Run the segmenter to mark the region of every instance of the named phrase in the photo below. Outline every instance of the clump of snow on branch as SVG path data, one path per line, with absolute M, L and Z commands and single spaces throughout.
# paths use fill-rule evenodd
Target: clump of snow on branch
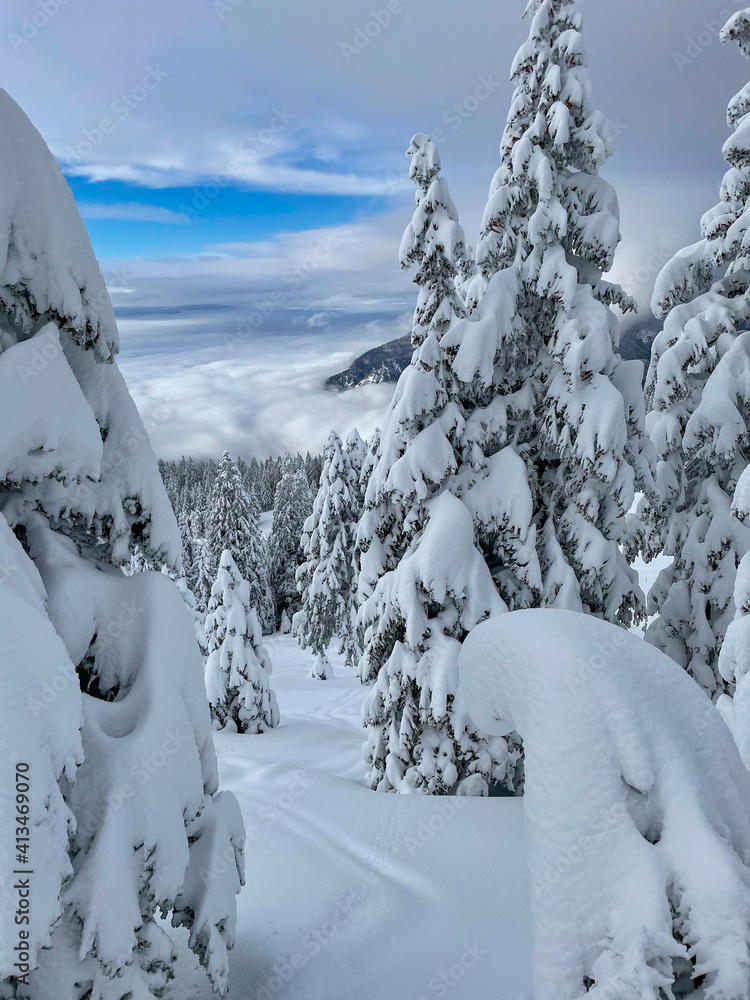
M 479 551 L 474 547 L 471 515 L 461 501 L 445 492 L 428 502 L 427 523 L 394 570 L 382 578 L 362 611 L 380 623 L 378 635 L 393 642 L 393 650 L 376 680 L 363 709 L 370 736 L 365 749 L 371 787 L 384 791 L 443 794 L 462 786 L 473 794 L 486 794 L 490 782 L 512 786 L 515 758 L 504 740 L 484 739 L 473 727 L 457 701 L 457 661 L 463 637 L 481 620 L 506 610 Z

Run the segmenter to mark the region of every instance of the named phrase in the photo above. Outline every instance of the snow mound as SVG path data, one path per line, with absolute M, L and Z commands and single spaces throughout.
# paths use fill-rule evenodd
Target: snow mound
M 750 776 L 720 715 L 703 692 L 679 666 L 638 637 L 591 617 L 553 610 L 526 610 L 500 616 L 477 626 L 465 642 L 459 660 L 460 687 L 469 714 L 483 731 L 501 737 L 516 729 L 524 743 L 526 775 L 525 803 L 535 940 L 534 976 L 536 1000 L 573 1000 L 580 997 L 655 1000 L 676 985 L 683 992 L 690 978 L 713 1000 L 737 1000 L 750 996 L 748 945 L 750 941 Z

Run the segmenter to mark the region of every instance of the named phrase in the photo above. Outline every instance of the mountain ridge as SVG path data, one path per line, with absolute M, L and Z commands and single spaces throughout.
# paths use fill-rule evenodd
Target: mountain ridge
M 396 382 L 411 360 L 412 352 L 410 333 L 367 351 L 357 357 L 348 368 L 329 377 L 325 383 L 325 387 L 342 392 L 364 385 Z M 635 318 L 621 332 L 619 351 L 624 360 L 640 360 L 644 362 L 644 380 L 651 352 L 651 345 L 662 324 L 650 313 L 642 318 Z

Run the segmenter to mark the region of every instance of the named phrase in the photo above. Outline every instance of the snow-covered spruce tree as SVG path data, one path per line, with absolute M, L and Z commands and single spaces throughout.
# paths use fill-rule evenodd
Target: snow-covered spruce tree
M 132 575 L 143 572 L 154 571 L 155 567 L 140 545 L 136 545 L 130 558 L 128 566 L 123 571 L 128 575 Z
M 198 609 L 205 616 L 210 598 L 211 589 L 218 567 L 214 562 L 208 542 L 205 538 L 198 538 L 195 542 L 197 551 L 195 566 L 195 593 Z
M 264 631 L 268 633 L 274 631 L 274 615 L 267 570 L 265 543 L 260 530 L 260 513 L 243 486 L 241 476 L 236 464 L 226 450 L 220 459 L 208 514 L 207 536 L 208 548 L 212 565 L 219 566 L 222 554 L 226 549 L 230 552 L 243 579 L 248 583 L 251 606 L 256 609 Z
M 353 597 L 350 611 L 351 621 L 351 633 L 354 646 L 354 664 L 361 664 L 364 647 L 364 629 L 359 620 L 359 585 L 361 570 L 361 544 L 366 544 L 365 540 L 359 538 L 359 522 L 362 518 L 368 486 L 374 470 L 380 458 L 381 429 L 377 426 L 366 446 L 366 451 L 359 474 L 358 494 L 360 499 L 359 506 L 358 521 L 354 534 L 354 542 L 352 560 Z
M 297 571 L 297 583 L 301 596 L 301 608 L 294 617 L 294 633 L 303 648 L 309 648 L 318 658 L 324 658 L 333 639 L 337 639 L 349 665 L 354 665 L 355 644 L 353 638 L 351 609 L 355 582 L 353 578 L 353 554 L 358 512 L 357 492 L 358 480 L 350 461 L 350 449 L 344 447 L 338 434 L 332 431 L 326 446 L 319 490 L 312 513 L 305 523 L 301 543 L 304 561 Z M 327 670 L 321 669 L 314 674 L 322 679 L 328 676 Z
M 269 683 L 272 667 L 270 659 L 262 644 L 262 634 L 256 610 L 251 604 L 248 584 L 241 576 L 230 551 L 226 550 L 222 553 L 216 581 L 213 585 L 205 627 L 208 658 L 206 665 L 206 685 L 213 718 L 222 726 L 230 726 L 242 734 L 258 734 L 275 727 L 279 720 L 277 702 Z
M 524 511 L 524 482 L 517 492 L 512 454 L 499 454 L 490 466 L 464 438 L 466 419 L 449 358 L 441 347 L 451 313 L 455 319 L 464 312 L 452 288 L 447 287 L 447 304 L 433 300 L 432 324 L 425 330 L 423 308 L 415 312 L 415 350 L 412 362 L 400 379 L 382 431 L 379 460 L 369 480 L 357 541 L 361 562 L 358 586 L 358 628 L 364 647 L 359 666 L 362 682 L 375 684 L 364 709 L 368 738 L 365 751 L 371 787 L 383 790 L 445 794 L 458 786 L 462 792 L 481 794 L 494 782 L 512 786 L 515 768 L 505 743 L 486 741 L 465 722 L 457 698 L 456 660 L 461 639 L 479 619 L 505 607 L 474 544 L 473 512 L 452 494 L 484 482 L 496 496 L 495 511 L 514 539 L 508 548 L 519 578 L 525 579 L 535 551 L 521 533 L 517 511 Z M 434 169 L 438 156 L 425 136 L 411 146 L 412 174 L 417 180 Z M 404 243 L 420 230 L 422 209 L 420 202 Z M 470 498 L 478 519 L 486 515 L 478 492 Z M 440 224 L 452 231 L 457 225 L 452 212 L 442 215 Z M 442 246 L 457 246 L 460 241 L 447 232 Z M 438 554 L 445 545 L 446 561 Z
M 602 276 L 612 265 L 619 238 L 619 205 L 613 188 L 597 174 L 612 151 L 608 122 L 590 104 L 591 87 L 581 37 L 581 16 L 573 0 L 530 0 L 526 12 L 531 20 L 530 35 L 513 62 L 514 95 L 502 142 L 502 163 L 492 183 L 477 253 L 484 293 L 470 318 L 453 325 L 443 342 L 469 413 L 465 438 L 488 456 L 509 445 L 523 460 L 533 501 L 528 529 L 535 532 L 542 596 L 523 594 L 508 603 L 516 608 L 535 603 L 585 611 L 626 625 L 643 613 L 638 582 L 620 548 L 630 540 L 626 516 L 636 489 L 652 489 L 651 447 L 645 435 L 640 362 L 624 362 L 618 353 L 618 321 L 609 306 L 632 309 L 635 303 Z M 478 531 L 498 582 L 504 573 L 502 551 L 492 554 L 493 538 Z
M 358 605 L 362 606 L 373 593 L 378 580 L 395 568 L 413 537 L 424 524 L 424 503 L 457 469 L 456 451 L 460 448 L 460 411 L 453 412 L 449 404 L 449 393 L 453 384 L 450 363 L 441 350 L 440 342 L 452 319 L 464 315 L 464 307 L 452 284 L 458 269 L 452 253 L 464 247 L 464 238 L 446 182 L 439 175 L 440 155 L 429 137 L 421 133 L 413 138 L 406 154 L 410 159 L 410 174 L 417 187 L 417 207 L 402 239 L 400 255 L 401 266 L 416 265 L 420 294 L 413 320 L 412 341 L 416 348 L 410 365 L 400 377 L 382 433 L 375 442 L 367 463 L 369 478 L 356 542 L 360 565 L 357 593 Z M 375 653 L 373 643 L 377 622 L 360 613 L 357 626 L 364 637 L 365 649 L 359 666 L 362 683 L 372 682 L 391 651 L 389 647 Z M 424 220 L 433 219 L 432 230 Z
M 391 682 L 381 673 L 399 638 L 378 616 L 373 596 L 382 578 L 396 567 L 424 522 L 427 499 L 443 488 L 461 498 L 473 517 L 475 540 L 484 555 L 503 602 L 510 610 L 544 604 L 592 613 L 627 625 L 642 609 L 636 574 L 628 566 L 620 546 L 628 540 L 626 516 L 636 487 L 650 488 L 650 445 L 645 436 L 640 363 L 623 361 L 617 353 L 618 325 L 609 305 L 631 308 L 634 303 L 601 276 L 611 267 L 619 236 L 619 208 L 614 190 L 597 175 L 612 146 L 606 120 L 589 106 L 590 85 L 580 36 L 581 19 L 571 0 L 532 0 L 530 37 L 513 64 L 516 89 L 503 144 L 503 162 L 491 189 L 479 252 L 486 292 L 471 316 L 456 319 L 438 336 L 425 338 L 399 382 L 383 433 L 380 461 L 370 482 L 357 541 L 362 552 L 359 595 L 365 650 L 359 666 L 363 681 Z M 385 739 L 390 749 L 370 756 L 373 783 L 387 789 L 388 754 L 404 762 L 397 735 L 403 720 L 398 709 L 390 719 L 379 719 L 380 735 L 371 728 L 371 747 Z
M 313 498 L 304 469 L 288 457 L 283 463 L 283 471 L 275 493 L 272 530 L 269 543 L 269 567 L 272 591 L 275 603 L 277 622 L 285 610 L 290 618 L 299 610 L 300 599 L 296 581 L 296 574 L 303 558 L 300 544 L 305 523 L 313 509 Z
M 403 235 L 399 256 L 401 268 L 418 267 L 413 281 L 420 288 L 412 326 L 412 345 L 416 348 L 422 344 L 431 331 L 442 332 L 455 317 L 464 315 L 464 303 L 456 288 L 456 276 L 466 268 L 466 247 L 464 235 L 446 181 L 440 176 L 441 162 L 437 148 L 428 135 L 420 133 L 413 137 L 406 155 L 410 157 L 410 177 L 417 187 L 415 212 Z
M 640 505 L 645 554 L 650 557 L 662 551 L 672 557 L 672 563 L 660 574 L 649 595 L 649 613 L 657 615 L 647 631 L 647 639 L 681 664 L 714 699 L 732 690 L 732 678 L 723 676 L 718 664 L 722 642 L 736 609 L 732 598 L 737 567 L 750 546 L 750 530 L 739 520 L 729 516 L 733 493 L 749 456 L 750 387 L 746 328 L 750 319 L 750 258 L 746 239 L 750 220 L 750 92 L 747 87 L 730 102 L 727 119 L 734 132 L 723 148 L 730 167 L 721 185 L 721 201 L 701 219 L 702 239 L 670 260 L 657 280 L 652 307 L 656 316 L 665 317 L 663 330 L 654 341 L 647 385 L 649 432 L 658 456 L 657 495 Z M 736 13 L 724 29 L 723 38 L 736 40 L 749 57 L 748 11 Z M 725 269 L 724 276 L 712 284 L 717 268 Z
M 178 515 L 178 523 L 182 544 L 182 561 L 183 573 L 189 588 L 194 591 L 197 585 L 196 548 L 196 543 L 191 531 L 189 515 L 187 509 L 183 506 Z
M 10 907 L 1 911 L 0 995 L 47 1000 L 141 1000 L 162 993 L 173 973 L 176 948 L 157 915 L 190 928 L 189 942 L 220 994 L 227 990 L 227 948 L 232 946 L 244 837 L 238 807 L 231 795 L 217 793 L 217 770 L 199 654 L 189 615 L 174 584 L 161 572 L 121 573 L 138 545 L 154 565 L 180 566 L 179 534 L 148 438 L 116 364 L 117 332 L 110 301 L 74 199 L 45 143 L 14 102 L 0 90 L 0 567 L 0 687 L 0 730 L 4 760 L 26 763 L 31 777 L 29 866 L 32 870 L 28 976 L 16 967 L 18 932 Z M 14 831 L 13 769 L 5 768 L 0 798 L 0 829 Z M 215 856 L 224 860 L 223 875 L 207 877 Z
M 334 676 L 334 671 L 327 654 L 320 654 L 315 657 L 310 674 L 313 679 L 322 680 L 332 679 Z

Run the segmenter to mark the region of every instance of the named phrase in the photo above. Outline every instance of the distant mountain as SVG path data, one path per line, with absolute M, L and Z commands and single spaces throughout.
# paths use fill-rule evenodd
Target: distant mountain
M 396 382 L 409 363 L 412 355 L 410 335 L 406 335 L 366 352 L 357 358 L 349 368 L 327 379 L 326 386 L 341 391 L 363 385 L 387 382 Z M 633 320 L 623 330 L 620 341 L 620 353 L 625 360 L 644 360 L 644 377 L 650 360 L 651 346 L 661 324 L 652 314 L 645 317 Z
M 358 357 L 349 368 L 328 378 L 326 382 L 327 387 L 343 391 L 358 386 L 386 382 L 396 382 L 410 361 L 412 353 L 410 334 L 370 350 Z

